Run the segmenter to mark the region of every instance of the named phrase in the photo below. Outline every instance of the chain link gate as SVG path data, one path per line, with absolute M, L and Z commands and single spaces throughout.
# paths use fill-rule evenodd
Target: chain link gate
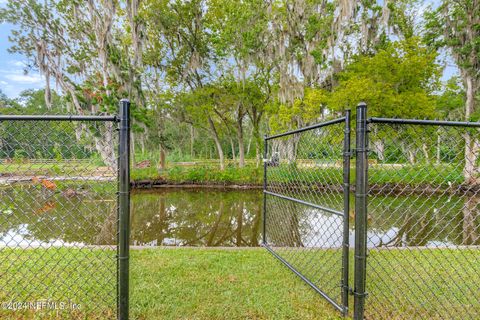
M 350 136 L 349 113 L 343 118 L 266 138 L 264 161 L 264 211 L 263 244 L 267 249 L 343 314 L 348 316 L 348 294 L 353 295 L 354 304 L 353 319 L 480 319 L 480 123 L 405 119 L 367 118 L 367 106 L 362 102 L 356 109 L 355 152 L 350 152 Z M 355 182 L 350 188 L 350 158 L 355 155 Z M 349 268 L 349 257 L 354 257 L 354 268 Z M 353 274 L 352 289 L 349 288 L 349 273 Z M 355 210 L 350 211 L 350 203 L 355 198 Z M 343 152 L 343 166 L 339 165 Z M 355 196 L 350 195 L 351 188 Z
M 263 227 L 263 246 L 342 313 L 348 314 L 349 234 L 350 147 L 350 113 L 346 112 L 346 116 L 331 121 L 265 138 L 264 171 L 264 206 Z
M 34 318 L 65 319 L 128 319 L 129 157 L 129 101 L 121 100 L 120 116 L 0 115 L 0 303 L 0 319 Z
M 368 123 L 369 166 L 368 171 L 368 223 L 366 244 L 368 252 L 366 271 L 366 289 L 368 293 L 365 306 L 365 318 L 373 319 L 480 319 L 480 135 L 480 123 L 405 119 L 369 118 Z

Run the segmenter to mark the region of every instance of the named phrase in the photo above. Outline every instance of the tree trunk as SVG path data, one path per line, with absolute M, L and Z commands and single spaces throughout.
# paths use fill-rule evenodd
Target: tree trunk
M 225 169 L 224 162 L 224 155 L 222 146 L 214 123 L 211 117 L 209 116 L 208 115 L 208 120 L 210 128 L 210 131 L 214 140 L 215 144 L 218 154 L 220 162 L 220 170 L 224 170 Z
M 478 172 L 477 166 L 477 162 L 480 148 L 478 139 L 474 138 L 468 130 L 465 134 L 465 160 L 464 173 L 465 183 L 472 184 L 476 183 L 476 176 Z M 466 92 L 466 104 L 465 115 L 467 122 L 475 110 L 475 82 L 474 78 L 470 75 L 465 73 L 464 80 L 465 78 Z
M 115 147 L 113 141 L 114 141 L 113 134 L 114 129 L 113 127 L 113 123 L 109 122 L 105 122 L 104 131 L 102 132 L 101 137 L 94 136 L 95 148 L 100 155 L 105 164 L 110 167 L 115 168 L 117 167 L 117 159 L 115 153 Z
M 383 139 L 381 139 L 373 141 L 373 150 L 376 154 L 378 158 L 378 160 L 382 162 L 385 161 L 385 154 L 384 156 L 385 149 L 385 145 Z
M 246 152 L 247 156 L 250 154 L 251 147 L 251 143 L 253 138 L 253 129 L 252 127 L 252 132 L 251 132 L 248 140 Z
M 412 165 L 416 164 L 415 163 L 415 152 L 413 150 L 409 150 L 407 151 L 408 155 L 409 163 Z
M 194 142 L 195 134 L 193 125 L 190 125 L 190 156 L 193 160 L 194 156 Z
M 436 161 L 437 165 L 439 165 L 441 161 L 441 136 L 440 132 L 437 131 L 437 144 Z
M 422 150 L 424 154 L 425 160 L 427 164 L 430 164 L 430 159 L 428 151 L 428 148 L 426 143 L 423 143 L 422 146 Z
M 135 155 L 135 136 L 133 132 L 132 131 L 130 135 L 131 139 L 131 156 L 132 166 L 134 167 L 136 166 Z
M 163 170 L 167 169 L 166 168 L 166 154 L 165 150 L 161 144 L 160 146 L 160 168 Z
M 240 121 L 237 124 L 237 138 L 239 146 L 239 167 L 242 168 L 245 166 L 245 151 L 244 146 L 243 127 Z
M 231 137 L 229 138 L 230 142 L 231 150 L 232 154 L 232 158 L 233 162 L 236 162 L 236 155 L 235 146 L 232 138 Z
M 261 153 L 261 146 L 262 142 L 260 136 L 259 130 L 258 127 L 258 123 L 256 126 L 254 123 L 254 130 L 252 131 L 254 139 L 255 145 L 256 162 L 256 166 L 257 168 L 260 166 L 261 160 L 263 157 L 263 155 Z
M 46 105 L 48 110 L 51 110 L 52 106 L 52 99 L 50 83 L 50 73 L 48 69 L 47 69 L 45 73 L 45 85 L 44 97 Z

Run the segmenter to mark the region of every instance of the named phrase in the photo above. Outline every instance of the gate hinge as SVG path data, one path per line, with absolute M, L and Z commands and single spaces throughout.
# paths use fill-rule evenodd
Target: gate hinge
M 354 150 L 352 150 L 348 152 L 343 152 L 345 153 L 342 155 L 347 156 L 351 158 L 352 158 L 354 154 Z

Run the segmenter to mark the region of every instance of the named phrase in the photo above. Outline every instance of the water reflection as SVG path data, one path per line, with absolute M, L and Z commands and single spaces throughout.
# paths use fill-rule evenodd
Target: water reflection
M 51 191 L 28 184 L 20 185 L 13 187 L 0 187 L 0 246 L 19 247 L 54 246 L 78 246 L 94 244 L 99 245 L 113 245 L 116 241 L 116 203 L 113 185 L 102 189 L 104 192 L 97 192 L 79 185 L 71 186 L 65 184 L 65 190 L 83 189 L 74 195 L 58 191 Z
M 132 235 L 133 243 L 139 245 L 173 245 L 196 246 L 258 246 L 261 222 L 262 196 L 258 190 L 248 191 L 229 191 L 186 189 L 166 189 L 161 191 L 151 192 L 135 192 L 132 197 Z
M 132 244 L 146 246 L 259 246 L 262 224 L 262 190 L 237 190 L 233 191 L 202 189 L 162 189 L 150 192 L 137 191 L 132 194 Z M 82 192 L 72 196 L 59 192 L 50 192 L 26 185 L 0 189 L 0 246 L 53 246 L 112 245 L 116 243 L 116 201 L 115 194 L 90 192 L 84 187 Z M 377 196 L 369 201 L 368 247 L 398 247 L 417 246 L 444 247 L 464 245 L 480 245 L 480 197 L 436 196 L 423 197 L 415 196 Z M 343 217 L 338 216 L 285 200 L 269 197 L 267 203 L 268 207 L 267 226 L 270 232 L 268 241 L 274 246 L 297 247 L 342 248 Z M 354 216 L 350 212 L 350 246 L 354 245 Z M 325 201 L 331 201 L 332 197 L 325 195 Z
M 415 195 L 407 196 L 377 196 L 373 199 L 369 199 L 367 244 L 368 248 L 395 247 L 451 247 L 463 245 L 480 245 L 480 213 L 479 209 L 480 197 L 468 197 L 433 195 L 423 197 Z M 329 213 L 300 204 L 270 196 L 267 202 L 268 212 L 273 214 L 267 215 L 268 241 L 272 246 L 287 247 L 341 248 L 343 236 L 343 217 Z M 351 228 L 349 238 L 350 246 L 354 246 L 354 215 L 353 211 L 348 215 Z

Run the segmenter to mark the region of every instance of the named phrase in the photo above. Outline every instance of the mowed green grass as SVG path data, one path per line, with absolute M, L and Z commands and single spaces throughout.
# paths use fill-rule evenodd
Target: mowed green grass
M 162 248 L 131 250 L 131 319 L 341 319 L 340 314 L 264 249 Z M 394 319 L 407 318 L 411 319 L 474 318 L 479 315 L 480 305 L 477 289 L 480 285 L 480 249 L 415 249 L 370 250 L 367 274 L 367 289 L 368 293 L 366 313 L 368 319 Z M 114 319 L 114 289 L 115 266 L 114 251 L 87 249 L 62 249 L 0 250 L 0 301 L 8 301 L 11 296 L 7 294 L 11 289 L 17 300 L 23 297 L 29 301 L 48 298 L 59 301 L 69 297 L 74 300 L 78 297 L 87 307 L 73 313 L 69 311 L 45 314 L 28 312 L 0 310 L 0 319 Z M 340 264 L 324 263 L 328 259 L 326 252 L 338 253 L 333 250 L 302 250 L 317 275 L 317 283 L 333 283 L 330 277 L 340 277 Z M 301 257 L 297 253 L 290 256 L 288 251 L 281 251 L 285 258 Z M 29 290 L 30 296 L 25 296 L 24 288 Z M 5 279 L 15 279 L 8 284 Z M 353 254 L 351 269 L 353 272 Z
M 165 249 L 131 250 L 130 310 L 133 319 L 340 319 L 339 314 L 322 299 L 294 276 L 282 265 L 263 249 Z M 57 301 L 64 301 L 66 296 L 78 301 L 75 297 L 81 295 L 81 303 L 87 303 L 87 308 L 73 312 L 32 312 L 0 310 L 0 319 L 113 319 L 112 283 L 115 272 L 111 253 L 105 250 L 63 249 L 34 249 L 24 250 L 0 249 L 0 302 L 8 301 L 11 296 L 7 294 L 12 289 L 16 300 L 33 301 L 48 298 Z M 92 258 L 92 264 L 78 262 Z M 27 295 L 22 288 L 27 288 L 31 295 Z M 35 288 L 49 288 L 38 292 Z M 14 279 L 7 283 L 5 279 Z

